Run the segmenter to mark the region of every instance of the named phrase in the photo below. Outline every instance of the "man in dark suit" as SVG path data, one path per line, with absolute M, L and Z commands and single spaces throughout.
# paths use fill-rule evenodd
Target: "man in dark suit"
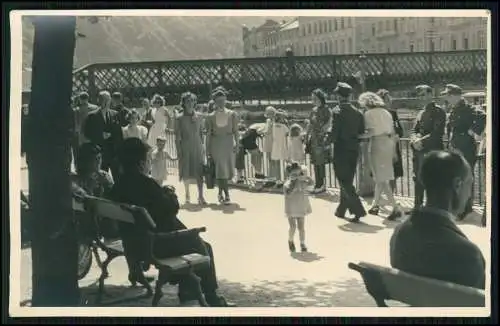
M 93 112 L 89 113 L 83 127 L 83 131 L 86 138 L 91 142 L 98 145 L 102 148 L 102 169 L 107 172 L 110 168 L 114 180 L 116 181 L 119 177 L 120 171 L 117 156 L 117 151 L 123 140 L 123 134 L 118 113 L 110 108 L 111 98 L 109 92 L 104 91 L 99 93 L 100 108 Z
M 83 126 L 85 121 L 87 117 L 90 113 L 98 110 L 98 106 L 94 105 L 89 102 L 89 93 L 83 92 L 78 95 L 76 105 L 73 110 L 74 112 L 74 135 L 72 144 L 73 150 L 73 155 L 75 162 L 78 160 L 78 150 L 81 144 L 87 141 L 87 140 L 83 134 Z
M 472 174 L 470 166 L 461 154 L 457 152 L 439 151 L 431 151 L 423 159 L 419 176 L 424 186 L 427 198 L 425 206 L 413 210 L 410 217 L 404 222 L 397 226 L 390 241 L 390 254 L 391 266 L 400 270 L 417 275 L 477 288 L 484 289 L 485 285 L 485 260 L 479 248 L 466 237 L 454 222 L 455 216 L 465 209 L 466 201 L 471 192 Z
M 365 132 L 364 118 L 361 112 L 351 105 L 349 101 L 352 90 L 351 86 L 345 83 L 338 83 L 334 91 L 337 95 L 339 100 L 339 104 L 334 110 L 332 123 L 331 140 L 334 145 L 334 152 L 333 161 L 334 171 L 340 185 L 340 202 L 336 211 L 335 215 L 340 218 L 344 218 L 347 210 L 354 215 L 353 222 L 358 222 L 360 218 L 365 216 L 366 212 L 362 204 L 353 184 L 357 166 L 359 153 L 359 136 Z
M 123 95 L 119 92 L 114 92 L 111 97 L 111 109 L 117 112 L 121 126 L 124 127 L 128 125 L 129 121 L 129 117 L 130 111 L 123 103 Z
M 424 190 L 422 184 L 418 178 L 418 172 L 422 160 L 425 154 L 433 150 L 441 150 L 444 148 L 443 141 L 443 136 L 445 131 L 446 121 L 446 112 L 434 102 L 432 88 L 427 85 L 420 85 L 416 87 L 417 98 L 424 104 L 423 110 L 419 112 L 410 135 L 411 140 L 410 145 L 413 150 L 413 175 L 415 195 L 414 207 L 417 208 L 423 205 L 424 197 Z
M 441 93 L 446 99 L 450 105 L 451 110 L 448 123 L 449 145 L 450 148 L 460 151 L 468 162 L 473 172 L 477 159 L 477 143 L 476 138 L 483 134 L 486 126 L 486 116 L 485 112 L 468 104 L 462 96 L 462 90 L 459 86 L 452 84 L 447 84 L 445 90 Z M 465 211 L 458 217 L 461 219 L 465 218 L 468 214 L 472 212 L 472 193 L 471 196 L 467 201 L 467 205 Z

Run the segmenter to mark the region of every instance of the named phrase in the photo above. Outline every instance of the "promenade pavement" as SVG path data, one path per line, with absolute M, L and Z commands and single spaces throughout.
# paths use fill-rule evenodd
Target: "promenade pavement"
M 197 205 L 183 205 L 179 216 L 188 227 L 207 226 L 207 231 L 202 237 L 213 245 L 218 277 L 220 281 L 220 292 L 233 302 L 242 307 L 263 307 L 267 306 L 292 307 L 312 306 L 321 307 L 368 307 L 376 305 L 365 290 L 361 277 L 347 267 L 348 262 L 366 261 L 382 265 L 389 265 L 389 240 L 394 228 L 399 222 L 385 222 L 383 217 L 368 216 L 359 224 L 353 224 L 332 215 L 338 201 L 338 196 L 331 192 L 320 197 L 311 197 L 313 213 L 306 218 L 307 244 L 311 253 L 290 255 L 287 244 L 288 223 L 283 213 L 283 198 L 281 194 L 255 193 L 240 189 L 231 189 L 231 197 L 234 203 L 228 207 L 216 204 L 217 190 L 205 191 L 209 206 L 201 208 Z M 110 264 L 110 277 L 106 282 L 110 299 L 136 295 L 143 290 L 128 288 L 126 263 L 122 257 Z M 478 245 L 487 258 L 490 238 L 486 229 L 479 226 L 479 217 L 472 217 L 467 224 L 461 224 L 460 228 Z M 31 296 L 31 254 L 29 248 L 22 250 L 21 283 L 21 300 L 29 300 Z M 90 272 L 80 283 L 83 293 L 91 298 L 97 289 L 95 285 L 99 272 L 95 263 Z M 160 303 L 161 306 L 174 306 L 178 304 L 175 287 L 166 285 L 164 289 L 165 295 Z M 176 187 L 181 203 L 184 198 L 184 189 L 177 181 L 177 176 L 170 175 L 168 183 Z M 150 299 L 139 299 L 120 305 L 135 306 L 150 306 Z M 193 200 L 197 198 L 194 186 L 191 196 Z M 153 268 L 148 274 L 155 275 Z

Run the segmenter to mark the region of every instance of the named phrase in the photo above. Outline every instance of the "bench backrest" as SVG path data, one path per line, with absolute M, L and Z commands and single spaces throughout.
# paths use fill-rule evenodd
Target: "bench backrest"
M 357 264 L 349 263 L 349 268 L 358 271 L 363 277 L 368 292 L 377 300 L 370 289 L 377 289 L 379 294 L 384 292 L 382 300 L 393 300 L 417 307 L 485 307 L 485 298 L 484 291 L 475 288 L 414 275 L 396 269 L 384 267 L 369 263 L 361 262 Z

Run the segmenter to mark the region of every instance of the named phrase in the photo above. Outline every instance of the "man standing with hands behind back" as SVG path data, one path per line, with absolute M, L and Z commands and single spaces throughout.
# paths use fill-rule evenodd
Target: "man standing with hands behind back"
M 120 170 L 117 157 L 118 148 L 122 142 L 123 136 L 120 119 L 118 113 L 110 108 L 111 102 L 111 94 L 107 91 L 103 91 L 99 93 L 99 101 L 100 109 L 89 114 L 85 122 L 83 130 L 86 138 L 91 142 L 100 146 L 102 150 L 102 170 L 107 171 L 110 169 L 115 182 L 119 178 Z
M 431 87 L 427 85 L 420 85 L 415 88 L 418 98 L 424 106 L 423 110 L 419 112 L 415 121 L 414 126 L 410 134 L 410 145 L 413 150 L 413 176 L 415 188 L 415 193 L 414 208 L 422 207 L 424 200 L 424 188 L 418 175 L 422 160 L 425 154 L 433 150 L 442 150 L 444 146 L 443 143 L 443 138 L 445 130 L 446 120 L 446 114 L 444 110 L 436 104 L 433 98 L 433 91 Z
M 465 157 L 473 172 L 477 159 L 477 141 L 485 130 L 486 124 L 486 115 L 484 111 L 474 108 L 469 104 L 465 100 L 462 96 L 462 88 L 453 84 L 447 84 L 445 90 L 441 93 L 446 99 L 450 105 L 451 110 L 448 123 L 449 145 L 450 149 L 458 150 Z M 464 212 L 457 217 L 463 220 L 468 214 L 472 212 L 472 194 L 468 200 Z

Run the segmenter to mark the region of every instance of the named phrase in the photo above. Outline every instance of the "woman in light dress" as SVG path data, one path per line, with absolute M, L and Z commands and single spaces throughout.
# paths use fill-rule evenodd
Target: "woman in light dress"
M 207 204 L 204 198 L 203 191 L 203 168 L 205 161 L 205 152 L 203 144 L 203 127 L 204 119 L 201 113 L 195 111 L 197 97 L 193 93 L 187 92 L 182 94 L 180 106 L 182 107 L 182 112 L 177 116 L 175 124 L 175 140 L 179 162 L 179 178 L 184 183 L 185 189 L 185 199 L 186 203 L 190 203 L 190 192 L 189 185 L 194 182 L 198 187 L 198 204 L 203 206 Z
M 373 215 L 378 215 L 380 206 L 381 196 L 385 193 L 393 209 L 387 219 L 393 220 L 401 216 L 401 210 L 394 197 L 390 183 L 394 178 L 393 162 L 397 159 L 396 142 L 395 132 L 393 119 L 391 113 L 384 108 L 384 101 L 377 94 L 370 92 L 366 92 L 360 95 L 359 100 L 360 105 L 368 110 L 364 114 L 366 132 L 363 138 L 369 138 L 368 153 L 370 160 L 370 166 L 375 185 L 375 193 L 372 207 L 368 212 Z
M 167 138 L 168 125 L 170 116 L 165 106 L 165 99 L 159 95 L 155 95 L 152 100 L 152 104 L 155 110 L 154 115 L 154 122 L 149 131 L 148 139 L 147 144 L 152 148 L 156 148 L 156 141 L 159 137 L 163 137 Z
M 212 97 L 215 103 L 215 110 L 208 116 L 206 121 L 207 125 L 207 155 L 212 158 L 215 164 L 215 172 L 219 190 L 218 199 L 221 204 L 230 204 L 230 200 L 228 182 L 233 179 L 235 168 L 235 155 L 238 150 L 239 143 L 238 120 L 237 114 L 233 111 L 226 108 L 226 94 L 225 90 L 219 88 L 214 91 Z
M 144 126 L 139 124 L 140 120 L 140 114 L 136 109 L 132 109 L 129 114 L 129 124 L 122 128 L 123 132 L 123 139 L 131 138 L 135 137 L 140 139 L 146 143 L 148 139 L 148 129 Z

